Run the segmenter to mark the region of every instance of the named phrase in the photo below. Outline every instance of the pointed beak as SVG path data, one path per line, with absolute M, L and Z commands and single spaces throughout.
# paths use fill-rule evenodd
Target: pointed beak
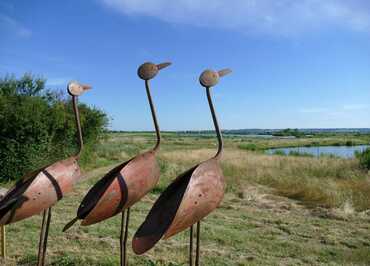
M 170 64 L 171 66 L 171 62 L 167 62 L 163 63 L 157 65 L 158 70 L 160 70 L 164 68 L 169 66 Z
M 222 77 L 232 72 L 232 70 L 230 69 L 225 69 L 218 71 L 219 78 L 220 77 Z
M 92 86 L 85 84 L 83 85 L 81 85 L 84 91 L 90 90 L 92 87 Z

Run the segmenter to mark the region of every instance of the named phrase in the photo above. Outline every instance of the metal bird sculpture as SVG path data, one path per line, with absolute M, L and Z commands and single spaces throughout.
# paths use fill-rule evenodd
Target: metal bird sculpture
M 156 159 L 156 156 L 160 146 L 161 137 L 154 106 L 151 95 L 149 85 L 149 80 L 155 77 L 160 70 L 170 65 L 170 63 L 155 64 L 148 62 L 141 65 L 138 70 L 138 76 L 145 81 L 145 86 L 155 128 L 157 140 L 156 144 L 154 148 L 127 161 L 119 165 L 110 171 L 91 188 L 82 201 L 77 212 L 77 217 L 65 226 L 64 231 L 71 227 L 76 221 L 82 220 L 81 225 L 85 226 L 97 223 L 116 215 L 122 211 L 120 245 L 121 243 L 120 257 L 121 265 L 126 265 L 127 261 L 126 248 L 130 208 L 134 204 L 154 188 L 158 182 L 160 174 L 159 166 Z M 127 213 L 126 222 L 125 221 L 125 209 Z
M 166 239 L 190 227 L 190 239 L 189 262 L 193 266 L 193 224 L 197 223 L 197 240 L 196 257 L 195 264 L 199 266 L 200 228 L 200 221 L 216 208 L 217 208 L 223 199 L 225 186 L 223 174 L 220 165 L 220 161 L 223 149 L 223 142 L 221 133 L 216 116 L 210 93 L 211 87 L 216 85 L 220 78 L 231 72 L 229 69 L 219 71 L 205 70 L 201 75 L 199 80 L 201 85 L 206 88 L 207 97 L 218 140 L 218 151 L 214 157 L 191 168 L 180 175 L 170 184 L 157 200 L 144 221 L 135 234 L 132 243 L 133 250 L 137 254 L 143 254 L 154 246 L 162 237 Z
M 43 211 L 43 217 L 40 235 L 38 258 L 38 265 L 44 265 L 47 245 L 48 235 L 51 217 L 51 209 L 54 204 L 61 199 L 67 193 L 73 189 L 74 185 L 81 177 L 80 169 L 78 162 L 83 146 L 82 132 L 80 124 L 80 120 L 77 103 L 77 98 L 92 87 L 86 85 L 82 85 L 74 81 L 68 84 L 68 92 L 72 97 L 73 106 L 78 133 L 79 151 L 74 155 L 67 159 L 56 162 L 41 168 L 25 176 L 15 184 L 0 201 L 0 225 L 10 224 L 27 218 L 40 213 Z

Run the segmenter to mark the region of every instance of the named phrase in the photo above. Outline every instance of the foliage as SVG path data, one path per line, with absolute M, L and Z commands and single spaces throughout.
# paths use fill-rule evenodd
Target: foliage
M 287 154 L 282 150 L 275 150 L 273 153 L 275 155 L 284 156 Z
M 356 156 L 358 159 L 361 167 L 365 169 L 370 170 L 370 148 L 367 148 L 367 149 L 361 152 L 356 152 Z
M 293 129 L 287 128 L 289 129 L 286 129 L 276 132 L 273 133 L 274 136 L 293 136 L 299 138 L 305 136 L 305 133 L 302 132 L 297 129 Z
M 35 77 L 30 74 L 26 74 L 18 80 L 14 76 L 6 77 L 0 80 L 0 160 L 1 164 L 0 171 L 0 180 L 3 181 L 18 179 L 27 172 L 33 170 L 46 164 L 71 155 L 77 149 L 77 134 L 71 100 L 62 93 L 48 90 L 45 87 L 45 79 Z M 84 104 L 79 104 L 81 119 L 81 123 L 86 147 L 86 151 L 91 152 L 94 148 L 93 146 L 98 140 L 104 131 L 108 121 L 105 113 L 95 108 L 92 108 Z M 86 163 L 86 152 L 82 158 Z
M 258 148 L 256 144 L 252 143 L 243 143 L 245 144 L 241 144 L 240 143 L 239 148 L 245 150 L 256 151 Z

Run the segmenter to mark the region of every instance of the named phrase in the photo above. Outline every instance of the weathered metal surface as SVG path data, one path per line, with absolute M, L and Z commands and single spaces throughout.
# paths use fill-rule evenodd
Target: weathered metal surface
M 158 74 L 159 70 L 160 70 L 172 64 L 170 62 L 158 64 L 157 66 L 156 64 L 149 62 L 147 62 L 143 64 L 138 68 L 138 72 L 137 72 L 139 77 L 144 80 L 149 80 L 153 78 Z
M 190 227 L 191 229 L 189 263 L 192 264 L 192 225 L 197 222 L 197 241 L 196 260 L 195 264 L 199 266 L 199 258 L 200 220 L 206 216 L 216 208 L 222 201 L 224 194 L 225 184 L 223 174 L 219 164 L 223 148 L 223 143 L 221 131 L 216 116 L 210 93 L 210 88 L 218 83 L 220 77 L 224 76 L 231 72 L 228 68 L 220 71 L 206 70 L 202 73 L 199 79 L 201 85 L 206 88 L 207 97 L 218 140 L 218 151 L 214 157 L 190 169 L 179 176 L 170 184 L 157 200 L 144 221 L 135 234 L 132 243 L 133 250 L 137 254 L 142 254 L 150 249 L 162 238 L 168 238 Z
M 154 151 L 149 151 L 138 156 L 131 160 L 126 164 L 124 164 L 122 169 L 117 172 L 110 184 L 100 196 L 99 193 L 95 194 L 98 199 L 95 205 L 85 217 L 78 217 L 83 219 L 81 225 L 89 225 L 97 223 L 113 216 L 130 207 L 150 191 L 158 182 L 160 173 L 158 164 L 156 160 Z M 96 198 L 91 197 L 90 201 L 96 201 Z M 96 185 L 99 186 L 98 182 Z M 87 206 L 88 202 L 85 203 Z
M 79 96 L 81 95 L 88 90 L 92 89 L 91 88 L 91 86 L 86 84 L 81 84 L 76 81 L 70 81 L 67 88 L 68 93 L 72 96 Z
M 224 193 L 224 178 L 216 157 L 202 163 L 196 167 L 182 174 L 167 188 L 156 202 L 147 217 L 134 236 L 132 245 L 133 249 L 136 254 L 142 254 L 154 246 L 162 237 L 167 238 L 189 227 L 193 224 L 199 221 L 215 209 L 221 203 Z
M 0 202 L 0 212 L 2 216 L 0 220 L 0 225 L 8 224 L 16 222 L 40 213 L 44 210 L 52 206 L 66 194 L 72 190 L 74 185 L 81 177 L 81 173 L 75 157 L 71 157 L 71 158 L 57 162 L 48 166 L 33 174 L 33 176 L 29 177 L 22 183 L 18 183 L 14 188 L 10 190 Z
M 216 85 L 219 81 L 219 78 L 231 73 L 231 70 L 229 69 L 224 69 L 219 71 L 215 71 L 208 69 L 204 71 L 203 71 L 199 79 L 201 85 L 205 87 L 212 87 Z
M 224 177 L 221 169 L 216 158 L 213 158 L 199 165 L 194 171 L 182 200 L 181 204 L 173 221 L 170 227 L 166 232 L 164 236 L 165 239 L 187 228 L 193 224 L 199 221 L 206 216 L 216 208 L 217 208 L 223 199 L 225 186 Z
M 0 228 L 1 247 L 1 254 L 0 254 L 3 259 L 4 263 L 5 262 L 6 256 L 6 232 L 5 225 L 1 225 Z M 5 196 L 8 191 L 8 189 L 0 187 L 0 200 Z

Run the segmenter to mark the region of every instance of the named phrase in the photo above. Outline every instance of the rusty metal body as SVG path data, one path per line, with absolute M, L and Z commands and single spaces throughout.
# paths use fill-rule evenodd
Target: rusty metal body
M 133 240 L 133 249 L 136 254 L 142 254 L 151 248 L 162 238 L 166 239 L 188 228 L 195 223 L 199 221 L 219 206 L 223 198 L 225 184 L 223 175 L 218 162 L 219 157 L 208 160 L 198 165 L 179 176 L 175 180 L 161 195 L 155 203 L 147 217 L 136 233 Z
M 78 218 L 82 220 L 81 225 L 85 226 L 97 223 L 113 216 L 132 206 L 151 190 L 158 182 L 160 173 L 159 170 L 159 166 L 156 159 L 156 151 L 149 151 L 139 155 L 115 168 L 94 185 L 83 200 L 78 211 Z
M 75 156 L 71 156 L 70 158 L 53 163 L 35 171 L 25 176 L 11 189 L 7 193 L 0 201 L 0 225 L 10 224 L 30 217 L 43 211 L 43 219 L 41 228 L 38 255 L 37 266 L 43 266 L 45 262 L 48 235 L 51 218 L 51 207 L 66 194 L 72 190 L 75 184 L 81 177 L 81 171 L 78 162 L 83 146 L 82 133 L 77 103 L 77 96 L 82 95 L 85 91 L 90 89 L 91 87 L 87 85 L 83 85 L 73 81 L 68 84 L 68 93 L 72 96 L 72 100 L 78 136 L 79 149 Z
M 66 194 L 72 190 L 75 183 L 80 179 L 81 175 L 80 169 L 75 156 L 71 158 L 54 163 L 41 169 L 19 182 L 12 189 L 11 188 L 0 202 L 0 225 L 10 224 L 27 218 L 40 213 L 52 206 Z
M 121 265 L 126 265 L 127 260 L 126 255 L 126 245 L 128 233 L 129 214 L 130 208 L 133 205 L 155 187 L 159 180 L 160 170 L 156 157 L 160 144 L 161 137 L 149 86 L 149 80 L 155 77 L 160 70 L 170 65 L 172 63 L 155 64 L 148 62 L 140 66 L 137 73 L 139 77 L 145 81 L 145 86 L 154 124 L 157 140 L 156 144 L 153 149 L 137 156 L 117 166 L 108 173 L 91 188 L 82 201 L 78 209 L 76 217 L 64 227 L 63 231 L 68 230 L 77 220 L 82 220 L 81 225 L 85 226 L 97 223 L 116 215 L 122 212 L 121 231 L 120 241 L 121 247 Z M 127 213 L 126 223 L 124 218 L 126 209 Z
M 192 265 L 193 261 L 192 255 L 193 245 L 193 224 L 197 223 L 197 241 L 196 258 L 195 263 L 199 266 L 200 221 L 220 205 L 224 195 L 225 185 L 224 177 L 219 162 L 222 156 L 223 147 L 223 143 L 221 131 L 219 127 L 210 93 L 210 88 L 218 83 L 219 78 L 231 72 L 228 68 L 217 72 L 211 70 L 207 70 L 202 73 L 199 80 L 202 86 L 206 88 L 207 97 L 218 140 L 218 151 L 214 157 L 193 167 L 176 178 L 166 189 L 157 200 L 144 221 L 135 234 L 132 243 L 133 250 L 137 254 L 142 254 L 150 249 L 162 238 L 166 239 L 190 227 L 190 235 L 189 264 Z

